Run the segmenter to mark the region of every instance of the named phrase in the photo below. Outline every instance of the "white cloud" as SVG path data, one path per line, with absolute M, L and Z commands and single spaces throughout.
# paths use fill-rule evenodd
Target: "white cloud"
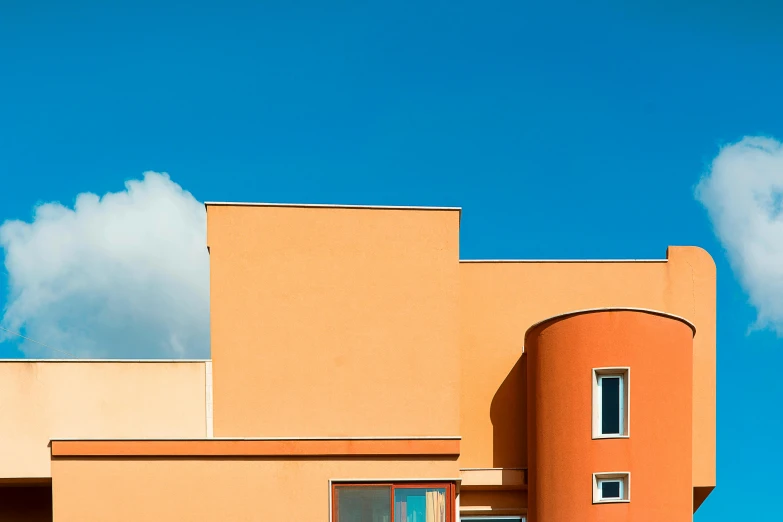
M 73 210 L 58 203 L 47 203 L 37 207 L 32 222 L 8 221 L 0 226 L 0 246 L 5 250 L 5 264 L 9 280 L 9 295 L 1 325 L 48 345 L 84 357 L 154 358 L 159 357 L 207 357 L 209 353 L 209 262 L 206 247 L 206 217 L 204 208 L 192 195 L 170 180 L 167 174 L 147 172 L 142 180 L 127 181 L 125 191 L 98 196 L 90 193 L 78 194 Z M 21 346 L 27 355 L 38 357 L 64 357 L 60 354 L 25 341 Z
M 723 147 L 713 161 L 709 170 L 697 187 L 696 196 L 706 208 L 713 223 L 717 235 L 727 252 L 731 263 L 758 314 L 757 327 L 773 327 L 780 336 L 783 331 L 783 144 L 772 138 L 758 137 L 746 137 L 739 142 Z

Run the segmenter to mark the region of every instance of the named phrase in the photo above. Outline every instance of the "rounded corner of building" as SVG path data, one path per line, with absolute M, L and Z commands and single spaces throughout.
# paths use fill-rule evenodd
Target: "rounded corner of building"
M 707 269 L 713 273 L 716 271 L 716 264 L 714 258 L 705 248 L 698 246 L 669 246 L 667 249 L 667 261 L 677 261 L 681 259 L 685 260 L 693 265 L 695 263 L 699 266 Z

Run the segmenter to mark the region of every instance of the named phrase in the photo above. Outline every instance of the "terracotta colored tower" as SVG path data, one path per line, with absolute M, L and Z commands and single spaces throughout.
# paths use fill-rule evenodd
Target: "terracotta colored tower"
M 693 509 L 691 488 L 692 472 L 692 354 L 694 327 L 684 319 L 657 311 L 628 309 L 597 309 L 560 315 L 533 326 L 526 334 L 525 348 L 528 359 L 529 522 L 580 520 L 586 522 L 657 521 L 683 522 L 692 520 Z

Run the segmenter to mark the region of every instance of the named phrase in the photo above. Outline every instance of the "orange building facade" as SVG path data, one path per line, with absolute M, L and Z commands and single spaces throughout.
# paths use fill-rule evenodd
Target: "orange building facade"
M 697 247 L 669 247 L 666 259 L 614 261 L 460 260 L 459 252 L 460 209 L 207 203 L 207 240 L 210 257 L 211 360 L 201 361 L 0 361 L 0 406 L 5 421 L 0 428 L 0 520 L 76 522 L 158 520 L 211 521 L 438 522 L 689 521 L 715 486 L 716 273 L 711 256 Z

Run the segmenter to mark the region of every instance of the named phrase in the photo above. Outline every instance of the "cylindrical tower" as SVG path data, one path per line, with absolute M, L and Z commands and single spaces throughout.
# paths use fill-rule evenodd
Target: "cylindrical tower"
M 529 522 L 629 522 L 690 522 L 692 518 L 692 351 L 694 327 L 684 319 L 657 311 L 618 308 L 580 311 L 553 317 L 532 327 L 525 335 L 528 381 Z

